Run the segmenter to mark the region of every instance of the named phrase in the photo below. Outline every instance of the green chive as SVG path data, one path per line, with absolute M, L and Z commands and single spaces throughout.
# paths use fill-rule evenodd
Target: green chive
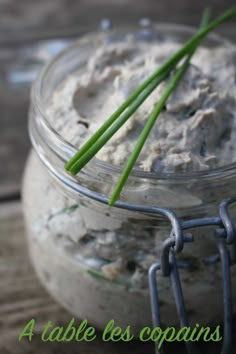
M 185 61 L 178 70 L 165 90 L 160 100 L 154 109 L 146 124 L 143 129 L 142 133 L 141 133 L 134 149 L 126 164 L 121 176 L 108 203 L 111 207 L 115 203 L 119 196 L 133 168 L 144 145 L 153 127 L 161 112 L 165 106 L 167 101 L 171 94 L 175 89 L 178 85 L 181 79 L 188 68 L 192 57 L 196 50 L 197 46 L 190 52 Z M 200 30 L 206 26 L 209 20 L 210 12 L 207 8 L 203 14 L 200 27 Z
M 112 195 L 108 205 L 113 205 L 119 196 L 122 189 L 150 133 L 153 126 L 171 94 L 178 84 L 188 67 L 191 59 L 200 42 L 214 29 L 224 22 L 236 16 L 236 5 L 208 25 L 209 15 L 209 9 L 205 10 L 202 18 L 200 31 L 190 39 L 169 59 L 137 88 L 128 98 L 108 119 L 92 136 L 70 160 L 65 164 L 65 169 L 69 171 L 74 175 L 78 173 L 96 154 L 106 143 L 136 111 L 140 106 L 160 83 L 171 73 L 182 59 L 186 58 L 183 64 L 178 68 L 171 81 L 167 86 L 160 100 L 154 109 L 148 120 L 126 165 Z
M 153 80 L 152 82 L 138 97 L 115 123 L 106 131 L 104 133 L 82 156 L 79 160 L 74 163 L 70 168 L 70 172 L 75 175 L 93 158 L 96 154 L 113 136 L 129 118 L 138 108 L 151 93 L 163 80 L 167 76 L 168 72 L 165 76 L 161 76 L 161 77 Z
M 181 60 L 194 46 L 198 44 L 198 41 L 203 39 L 209 32 L 213 30 L 222 23 L 236 15 L 236 5 L 233 8 L 227 11 L 221 16 L 214 21 L 207 27 L 194 36 L 174 55 L 156 71 L 137 88 L 129 97 L 110 117 L 94 134 L 81 148 L 65 165 L 65 170 L 70 170 L 71 168 L 83 155 L 100 137 L 119 117 L 126 109 L 139 95 L 152 81 L 158 77 L 163 76 Z M 205 16 L 208 16 L 207 12 L 205 12 Z

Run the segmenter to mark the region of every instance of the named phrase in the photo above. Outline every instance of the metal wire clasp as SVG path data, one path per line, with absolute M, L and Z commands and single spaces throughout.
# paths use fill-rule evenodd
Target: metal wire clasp
M 182 251 L 185 243 L 194 241 L 192 235 L 184 233 L 186 230 L 204 226 L 216 226 L 216 242 L 218 253 L 208 258 L 208 262 L 204 263 L 210 265 L 221 262 L 224 303 L 224 331 L 223 342 L 220 354 L 232 354 L 232 317 L 233 309 L 232 305 L 231 266 L 233 259 L 228 247 L 232 244 L 235 251 L 236 237 L 235 227 L 230 215 L 229 208 L 231 204 L 236 203 L 236 198 L 230 198 L 222 201 L 219 206 L 219 216 L 215 217 L 194 219 L 183 222 L 174 215 L 175 223 L 172 219 L 172 230 L 169 238 L 163 244 L 160 261 L 152 265 L 149 270 L 149 282 L 151 306 L 154 327 L 161 327 L 161 323 L 157 275 L 158 270 L 164 276 L 170 278 L 170 282 L 176 304 L 176 308 L 181 328 L 184 326 L 188 327 L 189 323 L 184 299 L 183 290 L 180 277 L 179 269 L 187 266 L 186 263 L 176 260 L 176 254 Z M 187 342 L 186 347 L 188 354 L 200 354 L 199 350 L 192 342 Z M 164 354 L 164 350 L 156 348 L 156 354 Z M 175 225 L 181 226 L 181 231 L 175 228 Z

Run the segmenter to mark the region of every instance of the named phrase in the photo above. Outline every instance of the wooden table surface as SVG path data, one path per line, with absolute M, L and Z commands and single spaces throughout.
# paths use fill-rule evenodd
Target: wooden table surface
M 0 0 L 0 120 L 1 124 L 0 135 L 0 160 L 1 164 L 0 175 L 0 266 L 1 281 L 0 302 L 0 354 L 35 354 L 96 353 L 100 354 L 107 353 L 115 354 L 123 352 L 148 353 L 153 353 L 153 345 L 133 342 L 129 345 L 125 344 L 103 343 L 99 340 L 92 343 L 47 344 L 40 342 L 38 334 L 44 323 L 50 320 L 58 324 L 66 324 L 72 316 L 62 309 L 44 290 L 37 279 L 33 270 L 28 256 L 25 238 L 20 199 L 20 190 L 21 178 L 24 164 L 30 145 L 27 133 L 27 114 L 29 102 L 29 89 L 27 85 L 23 89 L 9 84 L 9 69 L 16 62 L 21 53 L 22 46 L 25 42 L 32 44 L 41 38 L 79 33 L 83 27 L 96 28 L 102 18 L 108 17 L 112 19 L 113 23 L 137 22 L 141 17 L 149 17 L 156 21 L 182 23 L 197 25 L 203 8 L 206 2 L 202 0 L 195 1 L 183 0 L 82 0 L 78 1 L 68 0 L 57 0 L 53 1 L 43 0 Z M 31 344 L 26 341 L 19 343 L 17 338 L 25 323 L 32 318 L 37 318 L 37 332 Z M 207 2 L 212 8 L 215 14 L 236 2 L 228 0 L 212 0 Z M 222 26 L 219 32 L 236 42 L 235 23 L 231 22 Z M 204 349 L 203 353 L 218 353 L 217 348 L 208 347 Z M 182 354 L 182 350 L 174 348 L 171 352 Z

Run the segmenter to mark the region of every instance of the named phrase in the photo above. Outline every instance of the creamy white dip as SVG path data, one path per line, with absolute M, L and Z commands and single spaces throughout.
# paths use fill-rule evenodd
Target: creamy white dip
M 192 63 L 178 87 L 169 100 L 155 125 L 153 130 L 142 151 L 137 167 L 145 171 L 164 172 L 178 172 L 204 170 L 234 161 L 236 160 L 234 145 L 236 134 L 236 52 L 228 48 L 209 49 L 201 47 L 194 56 Z M 102 44 L 88 61 L 86 67 L 66 79 L 54 94 L 47 110 L 49 121 L 55 130 L 64 138 L 79 148 L 118 107 L 123 103 L 139 84 L 152 73 L 179 48 L 179 44 L 167 39 L 154 44 L 147 43 L 137 44 L 128 36 L 126 42 L 117 44 Z M 124 164 L 155 105 L 161 97 L 163 90 L 170 78 L 167 78 L 150 96 L 138 110 L 97 155 L 101 160 L 117 165 Z

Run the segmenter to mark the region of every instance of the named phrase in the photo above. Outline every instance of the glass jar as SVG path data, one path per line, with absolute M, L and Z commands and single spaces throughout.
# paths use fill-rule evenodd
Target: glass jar
M 76 151 L 75 147 L 61 137 L 48 122 L 46 108 L 55 90 L 65 78 L 84 66 L 88 57 L 92 55 L 98 41 L 119 42 L 128 34 L 138 41 L 155 41 L 163 36 L 169 36 L 182 43 L 196 31 L 187 27 L 161 24 L 146 28 L 129 27 L 108 32 L 88 35 L 78 41 L 48 64 L 43 70 L 33 86 L 32 91 L 29 126 L 30 137 L 34 148 L 28 159 L 25 171 L 22 191 L 25 221 L 31 258 L 41 282 L 55 298 L 74 315 L 86 319 L 92 324 L 102 329 L 112 318 L 122 327 L 130 325 L 135 335 L 145 325 L 151 326 L 151 315 L 147 275 L 149 267 L 160 259 L 160 254 L 163 241 L 170 235 L 171 227 L 169 220 L 154 213 L 127 210 L 125 202 L 139 207 L 169 207 L 181 218 L 185 220 L 197 217 L 217 215 L 217 204 L 224 198 L 230 197 L 236 188 L 236 163 L 208 171 L 178 174 L 174 173 L 150 173 L 134 170 L 127 183 L 121 196 L 121 201 L 114 207 L 107 207 L 107 198 L 120 174 L 121 168 L 103 162 L 95 158 L 88 164 L 78 176 L 73 177 L 64 171 L 64 164 Z M 214 230 L 209 228 L 192 231 L 196 235 L 194 243 L 186 245 L 180 257 L 192 265 L 181 271 L 185 297 L 191 322 L 205 324 L 219 322 L 222 318 L 221 287 L 222 289 L 220 266 L 216 264 L 206 267 L 203 262 L 204 258 L 216 253 Z M 160 301 L 163 325 L 177 325 L 177 318 L 174 301 L 170 291 L 168 281 L 160 275 Z M 230 43 L 212 34 L 203 44 L 208 47 L 215 47 L 221 45 L 232 47 Z M 234 291 L 236 286 L 236 267 L 232 266 Z M 231 209 L 233 216 L 236 210 Z

